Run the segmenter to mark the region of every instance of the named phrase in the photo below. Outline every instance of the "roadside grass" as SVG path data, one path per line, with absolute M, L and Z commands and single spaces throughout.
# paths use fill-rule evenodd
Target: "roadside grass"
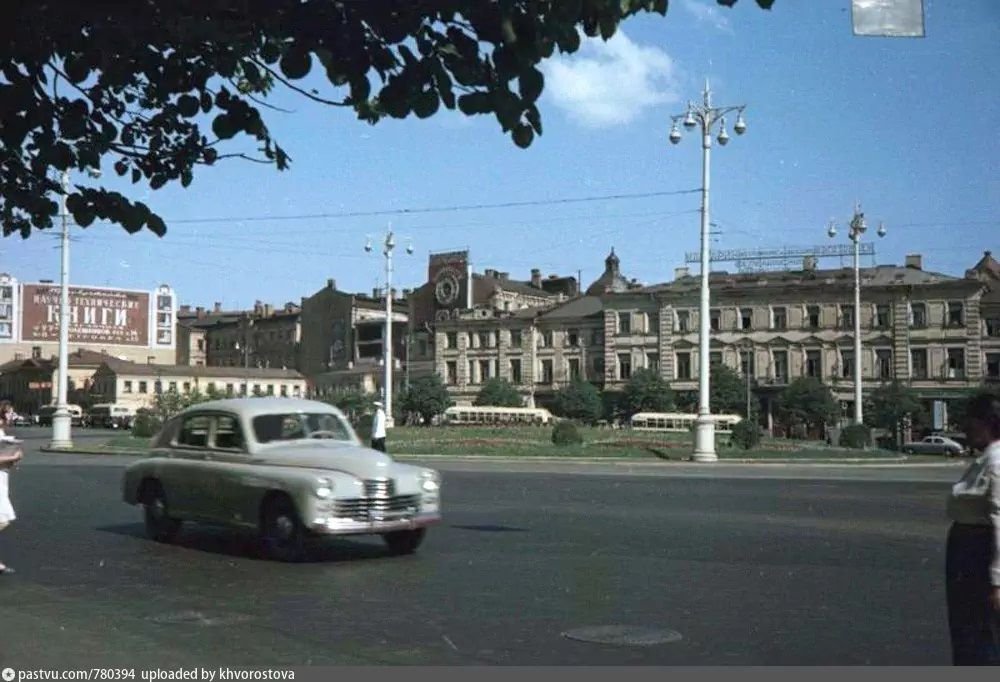
M 389 430 L 386 449 L 393 455 L 420 455 L 487 456 L 521 458 L 543 457 L 550 458 L 589 458 L 665 460 L 682 461 L 690 459 L 693 439 L 687 434 L 634 431 L 629 429 L 579 428 L 584 441 L 581 445 L 557 446 L 551 442 L 552 427 L 521 426 L 513 427 L 436 427 L 402 426 Z M 876 460 L 901 458 L 899 453 L 880 449 L 856 450 L 828 446 L 823 442 L 765 438 L 757 448 L 748 451 L 729 445 L 726 438 L 720 437 L 718 441 L 718 458 L 727 460 L 816 459 L 833 461 L 855 459 Z M 151 439 L 132 437 L 129 433 L 112 437 L 98 448 L 111 452 L 142 452 L 147 450 Z

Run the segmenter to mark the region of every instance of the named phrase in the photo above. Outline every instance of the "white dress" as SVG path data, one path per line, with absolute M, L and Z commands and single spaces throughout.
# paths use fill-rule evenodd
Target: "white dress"
M 9 477 L 8 470 L 4 469 L 0 469 L 0 523 L 10 523 L 16 519 L 15 512 L 9 497 Z M 4 431 L 0 428 L 0 445 L 3 441 L 8 440 Z

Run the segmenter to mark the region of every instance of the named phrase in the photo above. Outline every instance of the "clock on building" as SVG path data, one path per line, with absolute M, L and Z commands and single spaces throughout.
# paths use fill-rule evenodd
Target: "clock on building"
M 435 296 L 438 303 L 443 306 L 452 304 L 458 299 L 460 291 L 459 277 L 457 271 L 451 268 L 447 268 L 438 272 L 435 281 Z

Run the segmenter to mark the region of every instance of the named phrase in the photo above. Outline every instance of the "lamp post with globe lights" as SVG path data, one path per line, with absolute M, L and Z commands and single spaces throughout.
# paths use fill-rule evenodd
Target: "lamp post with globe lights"
M 710 409 L 710 353 L 709 348 L 710 286 L 709 282 L 710 264 L 710 200 L 710 156 L 713 128 L 717 126 L 719 130 L 716 140 L 720 146 L 725 146 L 730 140 L 726 127 L 725 115 L 733 113 L 738 114 L 733 128 L 737 135 L 745 134 L 747 127 L 743 114 L 746 105 L 723 107 L 713 107 L 711 101 L 711 91 L 706 80 L 702 104 L 689 102 L 686 113 L 672 116 L 672 126 L 669 136 L 670 143 L 677 145 L 683 137 L 678 122 L 687 130 L 700 128 L 702 135 L 702 163 L 701 220 L 701 251 L 700 256 L 701 268 L 699 330 L 699 403 L 696 423 L 694 461 L 703 462 L 715 462 L 718 458 L 715 447 L 715 430 Z
M 393 252 L 396 245 L 395 236 L 390 225 L 383 242 L 382 252 L 385 259 L 385 274 L 386 280 L 385 299 L 385 320 L 383 353 L 384 375 L 384 406 L 386 414 L 386 426 L 391 428 L 394 424 L 392 402 L 393 366 L 394 362 L 392 346 L 392 323 L 393 313 L 392 304 L 393 300 L 392 281 L 393 268 L 392 264 Z M 368 239 L 364 248 L 369 254 L 373 249 L 372 241 Z M 407 244 L 406 253 L 411 256 L 414 251 L 412 244 Z
M 855 207 L 854 214 L 848 226 L 848 235 L 853 244 L 854 297 L 854 420 L 856 424 L 863 424 L 862 379 L 862 357 L 860 291 L 861 287 L 860 270 L 860 239 L 867 230 L 867 224 L 859 201 Z M 834 238 L 837 234 L 837 228 L 835 222 L 831 219 L 827 232 L 829 237 Z M 876 233 L 880 238 L 885 236 L 887 232 L 884 223 L 880 222 Z

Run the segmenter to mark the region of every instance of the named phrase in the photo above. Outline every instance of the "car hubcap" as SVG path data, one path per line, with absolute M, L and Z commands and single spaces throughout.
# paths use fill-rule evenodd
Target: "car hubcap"
M 162 520 L 165 516 L 166 511 L 164 501 L 160 498 L 156 498 L 149 507 L 152 517 L 157 521 Z
M 283 515 L 276 517 L 274 525 L 274 529 L 276 537 L 283 542 L 289 541 L 294 531 L 294 522 L 288 517 Z

